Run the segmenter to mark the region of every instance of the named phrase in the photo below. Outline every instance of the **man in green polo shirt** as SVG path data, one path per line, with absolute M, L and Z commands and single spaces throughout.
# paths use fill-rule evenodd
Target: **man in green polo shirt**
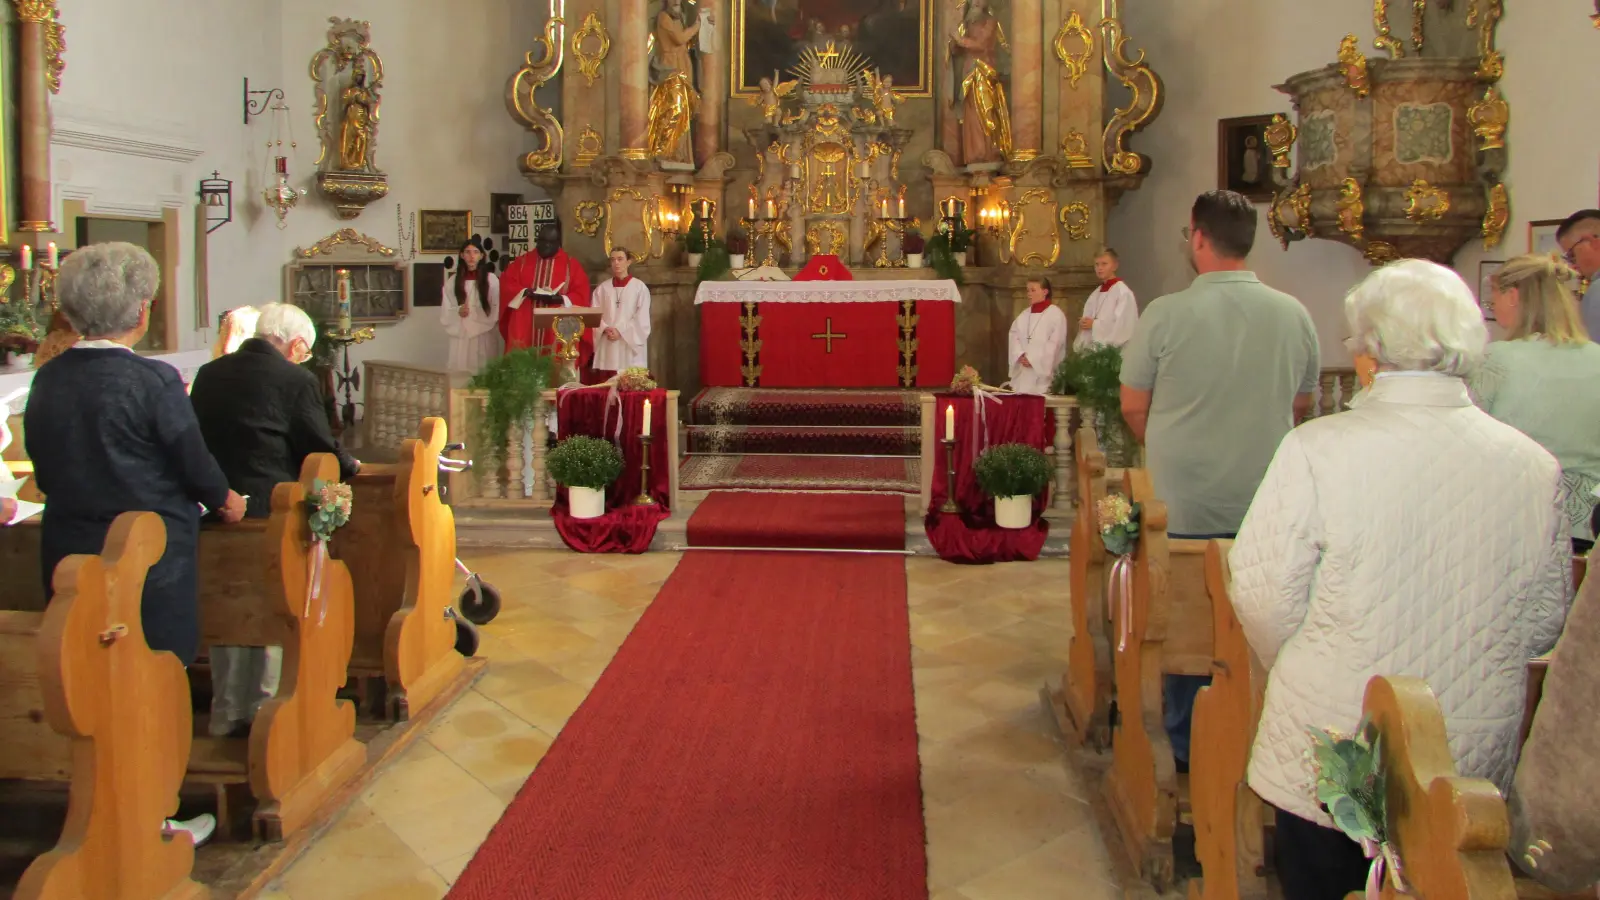
M 1153 300 L 1141 315 L 1134 336 L 1123 350 L 1121 402 L 1123 414 L 1135 437 L 1143 442 L 1155 492 L 1168 508 L 1169 535 L 1176 538 L 1232 537 L 1236 533 L 1281 440 L 1310 407 L 1320 371 L 1319 342 L 1311 318 L 1298 299 L 1263 285 L 1245 265 L 1254 241 L 1259 216 L 1251 201 L 1229 190 L 1199 195 L 1192 208 L 1189 226 L 1182 230 L 1188 256 L 1198 275 L 1188 289 Z M 1167 727 L 1181 772 L 1187 769 L 1189 721 L 1194 695 L 1209 679 L 1173 675 L 1168 680 L 1165 700 Z

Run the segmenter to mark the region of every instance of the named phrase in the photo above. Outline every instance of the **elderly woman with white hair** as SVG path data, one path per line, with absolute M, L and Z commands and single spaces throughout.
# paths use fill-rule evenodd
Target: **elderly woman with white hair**
M 1534 441 L 1474 406 L 1463 379 L 1483 360 L 1488 335 L 1472 293 L 1453 271 L 1429 262 L 1408 259 L 1377 270 L 1350 292 L 1345 301 L 1352 352 L 1376 364 L 1374 384 L 1347 413 L 1311 421 L 1288 434 L 1276 452 L 1231 551 L 1233 605 L 1254 652 L 1270 670 L 1263 710 L 1249 765 L 1248 784 L 1277 810 L 1277 868 L 1287 899 L 1340 898 L 1364 885 L 1368 864 L 1360 846 L 1337 831 L 1316 798 L 1309 727 L 1354 732 L 1360 723 L 1365 683 L 1376 674 L 1424 678 L 1441 701 L 1453 756 L 1463 775 L 1487 778 L 1505 789 L 1516 762 L 1527 658 L 1549 650 L 1560 633 L 1568 595 L 1570 547 L 1557 461 Z

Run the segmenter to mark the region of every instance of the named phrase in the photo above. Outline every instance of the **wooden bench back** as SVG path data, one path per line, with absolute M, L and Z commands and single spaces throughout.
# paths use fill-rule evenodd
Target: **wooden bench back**
M 1485 779 L 1459 777 L 1449 749 L 1444 719 L 1437 701 L 1424 680 L 1400 676 L 1374 676 L 1367 685 L 1363 709 L 1383 736 L 1389 835 L 1397 848 L 1409 896 L 1423 900 L 1514 900 L 1517 894 L 1505 854 L 1511 832 L 1505 804 L 1496 787 Z M 1387 899 L 1401 897 L 1387 881 L 1382 895 Z
M 1080 427 L 1075 446 L 1075 474 L 1079 504 L 1074 517 L 1069 554 L 1069 599 L 1073 628 L 1068 649 L 1068 663 L 1056 701 L 1065 734 L 1071 742 L 1102 749 L 1109 744 L 1109 713 L 1112 675 L 1110 646 L 1106 636 L 1105 579 L 1106 554 L 1098 532 L 1097 511 L 1099 501 L 1107 495 L 1106 462 L 1092 427 Z
M 72 780 L 67 820 L 56 848 L 37 858 L 21 877 L 15 900 L 79 897 L 200 897 L 205 892 L 189 878 L 195 854 L 190 842 L 163 839 L 161 821 L 176 811 L 193 732 L 188 683 L 182 664 L 170 653 L 150 651 L 140 624 L 144 574 L 164 553 L 166 537 L 161 517 L 145 512 L 122 514 L 113 524 L 101 556 L 70 556 L 57 567 L 55 599 L 46 613 L 0 613 L 0 709 L 34 704 L 34 715 L 0 724 L 0 777 Z M 35 677 L 25 683 L 11 679 L 30 663 Z

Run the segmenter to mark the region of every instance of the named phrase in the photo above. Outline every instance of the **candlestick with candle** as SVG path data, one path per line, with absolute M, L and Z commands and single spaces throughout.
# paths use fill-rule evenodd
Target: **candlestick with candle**
M 766 202 L 766 210 L 767 218 L 770 219 L 776 218 L 776 209 L 775 202 L 769 198 Z
M 349 270 L 340 268 L 337 272 L 338 328 L 341 333 L 349 333 L 351 329 L 351 274 Z
M 47 245 L 47 266 L 52 269 L 58 268 L 59 264 L 59 251 L 56 242 L 49 242 Z
M 649 437 L 651 434 L 651 402 L 649 398 L 646 398 L 643 403 L 643 420 L 641 428 L 641 437 Z
M 24 244 L 21 249 L 21 267 L 23 271 L 31 271 L 33 267 L 33 249 L 31 245 Z
M 950 440 L 954 440 L 954 413 L 953 404 L 947 404 L 946 408 L 945 423 L 945 439 Z
M 755 197 L 750 197 L 748 203 L 748 218 L 752 220 L 756 219 L 757 215 L 757 205 Z
M 905 218 L 906 214 L 905 199 L 902 191 L 901 195 L 898 199 L 898 210 L 897 214 L 898 218 Z

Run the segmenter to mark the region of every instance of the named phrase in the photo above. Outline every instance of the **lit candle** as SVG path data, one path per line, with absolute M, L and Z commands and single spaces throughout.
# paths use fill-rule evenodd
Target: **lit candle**
M 898 218 L 905 218 L 905 200 L 903 194 L 898 200 Z
M 947 404 L 945 420 L 945 440 L 954 440 L 954 415 L 953 404 Z
M 776 218 L 776 211 L 775 202 L 769 198 L 766 202 L 767 219 Z
M 643 406 L 643 420 L 641 436 L 648 438 L 651 434 L 651 402 L 649 398 L 645 398 Z
M 748 218 L 754 220 L 757 215 L 757 206 L 755 198 L 751 197 L 748 202 Z
M 54 269 L 58 267 L 59 259 L 58 245 L 54 242 L 47 243 L 47 264 L 49 268 Z
M 30 271 L 33 266 L 33 250 L 30 244 L 24 244 L 21 249 L 21 268 L 25 271 Z
M 339 269 L 337 273 L 338 323 L 339 331 L 343 334 L 348 334 L 351 329 L 350 274 L 349 270 Z

